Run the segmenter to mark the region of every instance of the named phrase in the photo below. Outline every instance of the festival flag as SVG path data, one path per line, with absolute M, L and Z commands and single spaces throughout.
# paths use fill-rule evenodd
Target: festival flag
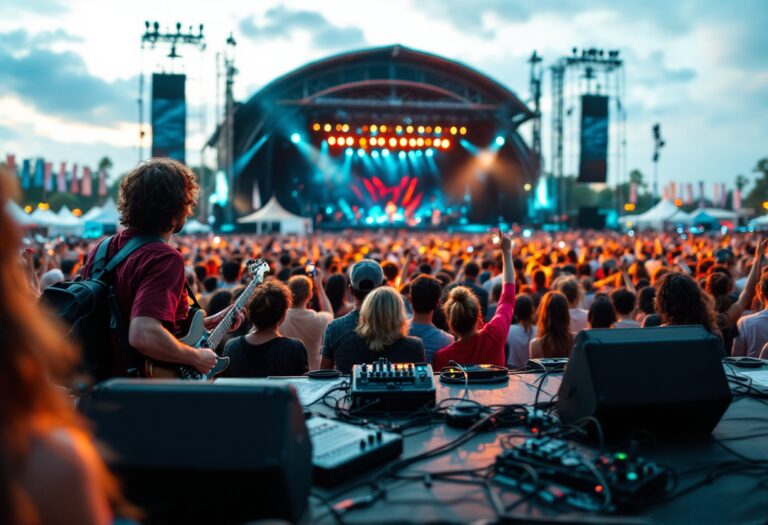
M 60 194 L 66 192 L 66 181 L 67 175 L 66 166 L 66 162 L 61 162 L 59 172 L 57 178 L 57 190 Z
M 52 162 L 44 162 L 44 177 L 43 188 L 45 192 L 49 192 L 53 190 L 52 179 Z
M 727 203 L 727 196 L 728 194 L 725 183 L 721 183 L 720 202 L 719 207 L 721 208 L 725 208 Z
M 688 182 L 687 187 L 687 194 L 685 202 L 687 206 L 693 204 L 694 198 L 693 184 Z
M 34 176 L 33 187 L 36 188 L 42 188 L 44 184 L 44 162 L 42 158 L 38 158 L 35 162 Z
M 106 173 L 104 169 L 100 169 L 98 174 L 99 178 L 98 189 L 98 195 L 101 197 L 105 197 L 107 194 Z
M 677 194 L 676 189 L 677 191 L 676 183 L 674 182 L 670 182 L 670 185 L 669 200 L 675 201 Z
M 17 176 L 15 159 L 15 155 L 11 154 L 7 154 L 6 159 L 7 168 L 13 176 Z
M 629 201 L 632 205 L 637 203 L 638 191 L 637 183 L 632 182 L 630 185 L 629 197 Z
M 81 195 L 89 198 L 92 194 L 92 185 L 91 172 L 89 167 L 85 166 L 83 168 L 83 175 L 81 183 Z
M 717 207 L 720 200 L 719 192 L 720 188 L 720 186 L 718 183 L 714 183 L 714 190 L 712 202 L 713 207 Z
M 699 207 L 704 207 L 705 203 L 705 185 L 704 181 L 699 181 Z
M 30 185 L 30 170 L 31 168 L 29 159 L 24 159 L 22 164 L 21 179 L 21 187 L 24 189 L 29 189 Z
M 733 197 L 733 209 L 736 210 L 740 210 L 742 207 L 742 201 L 741 190 L 737 188 L 734 190 Z
M 72 174 L 70 184 L 70 193 L 76 196 L 79 192 L 78 168 L 78 163 L 73 163 Z

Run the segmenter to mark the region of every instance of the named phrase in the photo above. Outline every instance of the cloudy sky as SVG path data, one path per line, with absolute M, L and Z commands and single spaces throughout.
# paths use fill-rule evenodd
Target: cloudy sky
M 307 62 L 347 50 L 397 43 L 459 60 L 501 81 L 525 100 L 529 99 L 527 57 L 536 48 L 548 66 L 575 46 L 619 49 L 626 61 L 628 135 L 628 169 L 637 168 L 651 175 L 652 124 L 660 121 L 667 144 L 661 162 L 661 182 L 732 182 L 738 173 L 749 175 L 757 159 L 768 156 L 768 4 L 763 0 L 700 1 L 684 0 L 550 0 L 546 2 L 445 0 L 260 1 L 104 0 L 1 0 L 0 13 L 0 154 L 13 153 L 20 157 L 44 156 L 50 160 L 95 164 L 103 154 L 112 157 L 118 171 L 127 170 L 138 161 L 137 95 L 139 74 L 170 67 L 160 50 L 140 52 L 140 38 L 145 20 L 158 20 L 163 25 L 204 23 L 208 46 L 203 54 L 184 48 L 184 67 L 189 76 L 189 162 L 198 163 L 201 138 L 213 129 L 217 88 L 215 58 L 231 30 L 238 41 L 236 97 L 243 100 L 273 78 Z M 548 144 L 550 83 L 548 74 L 544 84 L 545 148 Z M 575 166 L 576 151 L 569 151 L 566 166 Z

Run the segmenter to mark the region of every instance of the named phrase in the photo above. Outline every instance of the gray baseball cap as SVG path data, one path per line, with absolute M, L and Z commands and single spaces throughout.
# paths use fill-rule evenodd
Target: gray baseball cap
M 380 264 L 374 260 L 368 259 L 363 259 L 354 265 L 351 272 L 351 286 L 357 290 L 364 291 L 370 291 L 382 285 L 384 281 L 384 275 Z

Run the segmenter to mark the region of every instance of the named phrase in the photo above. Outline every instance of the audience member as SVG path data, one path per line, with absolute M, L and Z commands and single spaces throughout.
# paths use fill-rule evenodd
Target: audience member
M 574 276 L 569 275 L 560 277 L 553 282 L 553 288 L 563 294 L 568 299 L 570 319 L 570 331 L 575 334 L 587 328 L 587 310 L 580 307 L 582 300 L 582 291 L 578 281 Z
M 605 328 L 612 328 L 617 321 L 617 316 L 612 302 L 610 298 L 604 295 L 598 295 L 593 301 L 588 312 L 588 329 Z
M 431 363 L 436 352 L 452 343 L 454 339 L 451 335 L 433 325 L 433 316 L 439 305 L 441 294 L 441 282 L 430 275 L 420 275 L 411 282 L 409 288 L 410 303 L 413 310 L 413 316 L 408 331 L 408 335 L 420 338 L 424 346 L 426 361 Z
M 567 299 L 561 292 L 551 291 L 543 295 L 537 314 L 537 337 L 530 342 L 530 358 L 539 358 L 569 357 L 573 344 L 573 335 L 569 328 L 570 320 L 569 305 Z
M 531 340 L 537 336 L 537 329 L 534 316 L 535 311 L 531 297 L 525 294 L 521 294 L 516 297 L 516 302 L 514 310 L 514 323 L 510 326 L 507 338 L 508 355 L 507 360 L 507 366 L 510 368 L 520 368 L 525 366 L 529 359 L 529 350 Z
M 764 272 L 758 286 L 758 297 L 763 306 L 762 310 L 741 318 L 738 322 L 738 334 L 733 341 L 732 356 L 741 356 L 758 357 L 764 344 L 768 341 L 768 272 Z
M 634 319 L 634 314 L 636 302 L 636 294 L 626 288 L 622 287 L 613 291 L 610 296 L 612 302 L 618 318 L 614 325 L 615 328 L 640 328 L 641 324 Z
M 322 283 L 322 275 L 318 269 L 313 281 L 309 277 L 301 275 L 293 276 L 288 280 L 288 286 L 292 294 L 292 305 L 279 329 L 284 336 L 301 340 L 308 352 L 309 370 L 315 370 L 320 367 L 320 352 L 323 336 L 327 326 L 333 319 L 332 307 L 325 293 Z M 309 301 L 313 297 L 313 293 L 317 294 L 321 310 L 318 312 L 307 307 Z
M 230 363 L 224 374 L 229 377 L 258 377 L 302 375 L 308 371 L 308 361 L 306 348 L 301 341 L 282 336 L 279 331 L 280 324 L 284 321 L 287 311 L 291 304 L 291 293 L 287 286 L 279 280 L 270 279 L 257 286 L 247 307 L 247 316 L 253 327 L 252 331 L 245 335 L 231 340 L 225 346 L 224 355 L 230 357 Z
M 332 304 L 334 318 L 339 318 L 345 316 L 354 309 L 354 304 L 347 303 L 348 285 L 346 276 L 342 274 L 336 273 L 329 276 L 325 288 L 326 294 Z

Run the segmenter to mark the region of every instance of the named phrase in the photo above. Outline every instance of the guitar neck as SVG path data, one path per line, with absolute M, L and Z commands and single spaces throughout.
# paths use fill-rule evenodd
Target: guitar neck
M 253 279 L 235 302 L 233 307 L 218 324 L 208 337 L 208 347 L 215 350 L 219 345 L 233 324 L 235 315 L 243 309 L 250 296 L 255 288 L 259 283 L 261 279 Z

